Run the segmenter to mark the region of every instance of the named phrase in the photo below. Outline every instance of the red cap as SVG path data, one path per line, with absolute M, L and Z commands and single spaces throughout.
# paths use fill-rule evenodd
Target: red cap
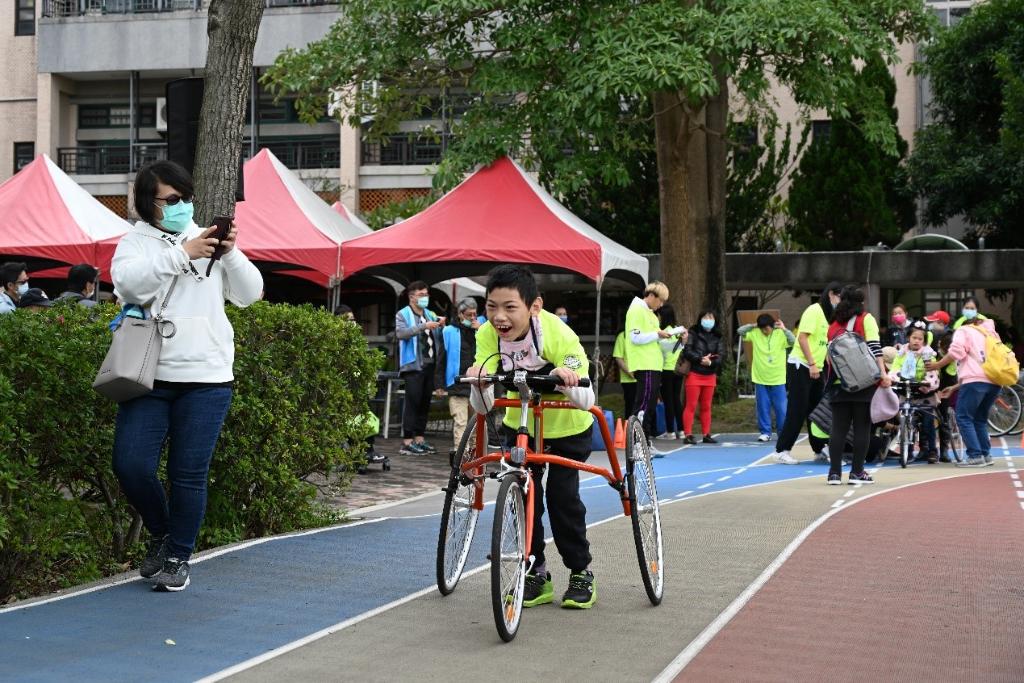
M 934 311 L 931 315 L 923 317 L 925 321 L 934 322 L 940 322 L 948 326 L 950 322 L 950 317 L 948 313 L 942 310 Z

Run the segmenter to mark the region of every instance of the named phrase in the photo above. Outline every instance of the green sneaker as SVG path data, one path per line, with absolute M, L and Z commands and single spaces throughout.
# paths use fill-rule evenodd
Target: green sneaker
M 589 569 L 570 575 L 568 588 L 563 597 L 561 605 L 563 608 L 590 609 L 596 602 L 596 586 L 593 574 Z
M 525 577 L 524 596 L 523 607 L 531 607 L 545 604 L 549 604 L 553 602 L 553 586 L 549 572 L 542 575 L 535 574 L 532 572 Z

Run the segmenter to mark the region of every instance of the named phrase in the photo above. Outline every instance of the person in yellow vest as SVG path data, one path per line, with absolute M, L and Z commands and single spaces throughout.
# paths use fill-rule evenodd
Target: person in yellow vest
M 626 361 L 637 383 L 636 397 L 631 415 L 642 416 L 643 429 L 649 443 L 651 455 L 656 458 L 662 454 L 653 444 L 656 420 L 656 409 L 664 360 L 659 341 L 672 336 L 662 329 L 656 313 L 669 299 L 669 290 L 663 282 L 653 281 L 644 289 L 643 298 L 634 297 L 626 315 Z
M 795 336 L 787 329 L 781 320 L 775 320 L 770 314 L 760 314 L 755 324 L 742 325 L 738 330 L 741 339 L 752 344 L 752 354 L 751 375 L 755 390 L 756 408 L 760 442 L 768 442 L 771 438 L 771 419 L 773 409 L 775 416 L 776 433 L 780 432 L 786 419 L 786 359 L 787 351 L 795 342 Z
M 619 369 L 620 381 L 623 393 L 624 403 L 624 414 L 628 415 L 632 414 L 633 405 L 635 401 L 636 393 L 636 380 L 630 370 L 625 358 L 626 332 L 623 330 L 618 333 L 615 341 L 612 354 Z
M 683 377 L 676 373 L 675 369 L 688 335 L 686 328 L 678 325 L 674 310 L 670 304 L 664 304 L 659 310 L 658 315 L 664 331 L 668 332 L 671 337 L 660 339 L 659 343 L 664 359 L 660 389 L 665 418 L 665 432 L 657 438 L 682 439 L 682 393 Z

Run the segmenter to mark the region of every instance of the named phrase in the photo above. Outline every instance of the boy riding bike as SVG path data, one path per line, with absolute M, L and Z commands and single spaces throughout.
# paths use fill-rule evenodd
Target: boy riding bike
M 579 410 L 545 410 L 543 440 L 545 452 L 583 462 L 589 458 L 593 417 L 588 411 L 596 402 L 592 388 L 578 386 L 580 377 L 588 374 L 588 360 L 577 335 L 554 314 L 545 311 L 532 272 L 524 266 L 504 265 L 491 270 L 486 286 L 486 312 L 488 320 L 478 330 L 475 363 L 465 372 L 468 377 L 497 372 L 500 363 L 503 371 L 521 369 L 559 376 L 565 385 L 558 390 L 563 396 L 545 396 L 544 400 L 570 400 Z M 569 584 L 561 603 L 562 607 L 584 609 L 592 607 L 597 599 L 594 575 L 589 569 L 591 558 L 586 532 L 586 509 L 579 495 L 579 470 L 551 465 L 546 483 L 548 510 L 555 544 L 570 574 Z M 525 581 L 524 607 L 530 607 L 554 602 L 554 592 L 550 574 L 546 567 L 543 523 L 544 501 L 543 465 L 531 466 L 532 485 L 536 486 L 531 549 L 534 564 Z M 494 402 L 493 385 L 471 391 L 471 405 L 480 415 L 489 412 Z M 512 436 L 520 423 L 520 409 L 508 408 L 504 420 L 505 431 Z M 532 422 L 528 422 L 531 448 L 535 446 Z M 517 398 L 516 392 L 509 392 L 509 398 Z

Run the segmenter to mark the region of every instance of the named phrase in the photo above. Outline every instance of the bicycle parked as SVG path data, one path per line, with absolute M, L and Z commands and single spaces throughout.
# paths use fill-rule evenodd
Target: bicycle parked
M 652 605 L 661 604 L 664 588 L 664 566 L 659 504 L 649 448 L 639 419 L 630 416 L 627 427 L 625 472 L 621 469 L 604 414 L 598 408 L 591 408 L 604 441 L 611 467 L 606 468 L 543 453 L 543 411 L 547 409 L 577 409 L 571 402 L 542 400 L 542 393 L 549 393 L 562 384 L 558 376 L 516 370 L 512 372 L 459 378 L 463 382 L 502 383 L 508 390 L 519 392 L 519 399 L 496 399 L 495 408 L 520 408 L 520 422 L 514 446 L 488 455 L 486 415 L 477 415 L 474 429 L 477 435 L 475 449 L 468 449 L 469 428 L 452 459 L 452 467 L 447 487 L 438 540 L 436 569 L 438 590 L 445 596 L 453 592 L 462 575 L 483 504 L 484 483 L 489 477 L 499 481 L 491 538 L 491 601 L 496 628 L 503 641 L 508 642 L 516 637 L 522 616 L 525 579 L 535 559 L 527 554 L 531 544 L 535 490 L 529 465 L 549 464 L 570 467 L 604 477 L 619 494 L 624 515 L 630 516 L 643 586 Z M 529 449 L 528 416 L 533 418 L 536 449 Z M 489 463 L 498 463 L 497 471 L 486 471 Z M 580 379 L 581 386 L 587 386 L 590 380 Z

